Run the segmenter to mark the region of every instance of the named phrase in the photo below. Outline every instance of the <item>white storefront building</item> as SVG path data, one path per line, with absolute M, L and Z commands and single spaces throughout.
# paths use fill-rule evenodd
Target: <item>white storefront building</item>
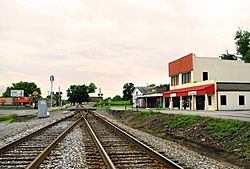
M 169 63 L 169 76 L 171 80 L 170 90 L 164 93 L 165 99 L 169 99 L 170 104 L 169 105 L 169 109 L 179 109 L 202 110 L 245 110 L 250 109 L 250 64 L 239 60 L 222 60 L 218 58 L 204 57 L 196 57 L 196 55 L 192 53 L 188 55 Z

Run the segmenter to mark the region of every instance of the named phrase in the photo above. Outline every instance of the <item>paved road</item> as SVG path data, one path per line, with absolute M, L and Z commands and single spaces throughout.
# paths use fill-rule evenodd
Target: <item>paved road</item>
M 250 111 L 196 111 L 174 110 L 160 110 L 164 113 L 182 114 L 186 114 L 197 115 L 206 116 L 217 117 L 231 119 L 235 119 L 245 121 L 250 121 Z
M 146 109 L 140 108 L 137 110 L 141 111 L 152 110 L 156 111 L 160 111 L 167 114 L 178 114 L 195 115 L 207 116 L 216 117 L 230 119 L 235 119 L 243 121 L 249 121 L 250 123 L 250 111 L 204 111 L 198 110 L 194 111 L 188 110 L 176 110 L 162 109 L 158 110 L 154 109 Z M 117 107 L 111 107 L 112 110 L 123 110 L 126 108 L 124 107 L 119 107 L 115 106 Z M 136 110 L 135 107 L 134 110 Z

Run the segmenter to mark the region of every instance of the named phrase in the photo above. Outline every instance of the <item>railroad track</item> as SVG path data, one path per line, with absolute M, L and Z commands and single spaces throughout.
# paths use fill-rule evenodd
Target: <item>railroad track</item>
M 75 114 L 62 119 L 57 121 L 43 128 L 24 137 L 16 141 L 5 146 L 0 149 L 0 168 L 37 168 L 44 159 L 49 153 L 66 135 L 80 120 L 76 120 Z
M 92 113 L 88 113 L 88 109 L 83 113 L 84 106 L 78 105 L 80 109 L 76 111 L 78 115 L 68 117 L 43 128 L 23 138 L 0 149 L 0 168 L 47 168 L 51 162 L 49 156 L 56 156 L 52 152 L 53 149 L 58 149 L 58 143 L 62 141 L 65 136 L 76 126 L 79 125 L 83 136 L 84 153 L 84 166 L 79 168 L 84 168 L 86 167 L 91 169 L 106 168 L 146 168 L 177 169 L 183 168 L 145 145 L 101 117 L 99 117 Z
M 91 113 L 88 113 L 85 118 L 85 122 L 92 136 L 92 138 L 96 138 L 95 144 L 98 145 L 98 148 L 104 160 L 107 167 L 110 168 L 154 168 L 169 169 L 176 168 L 180 169 L 183 168 L 150 148 L 123 131 L 109 122 L 102 118 L 98 117 Z

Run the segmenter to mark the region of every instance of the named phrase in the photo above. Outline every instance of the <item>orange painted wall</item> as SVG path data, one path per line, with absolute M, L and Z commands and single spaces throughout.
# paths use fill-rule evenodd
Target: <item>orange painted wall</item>
M 190 54 L 185 56 L 172 62 L 170 62 L 168 68 L 169 66 L 169 76 L 171 77 L 181 73 L 189 72 L 189 71 L 193 70 L 193 53 Z

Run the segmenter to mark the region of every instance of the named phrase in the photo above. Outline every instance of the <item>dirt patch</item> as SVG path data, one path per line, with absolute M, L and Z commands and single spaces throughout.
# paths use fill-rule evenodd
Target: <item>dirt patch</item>
M 226 124 L 230 124 L 231 121 L 227 122 L 227 120 L 224 122 L 223 119 L 216 120 L 217 119 L 198 116 L 188 116 L 184 116 L 176 120 L 177 115 L 171 114 L 160 114 L 155 113 L 151 114 L 145 114 L 138 112 L 127 111 L 116 113 L 112 112 L 115 118 L 120 121 L 131 127 L 141 130 L 159 137 L 170 140 L 176 142 L 202 154 L 216 159 L 221 160 L 227 161 L 234 164 L 248 168 L 250 167 L 250 160 L 248 152 L 249 152 L 249 145 L 250 135 L 247 135 L 250 133 L 249 128 L 248 122 L 245 130 L 235 132 L 233 131 L 227 133 L 227 131 L 223 132 L 223 128 L 216 129 L 217 126 L 213 128 L 214 124 L 222 124 L 222 126 Z M 233 127 L 228 126 L 228 130 L 232 130 Z M 214 132 L 214 128 L 219 131 Z M 244 130 L 244 124 L 243 127 Z

